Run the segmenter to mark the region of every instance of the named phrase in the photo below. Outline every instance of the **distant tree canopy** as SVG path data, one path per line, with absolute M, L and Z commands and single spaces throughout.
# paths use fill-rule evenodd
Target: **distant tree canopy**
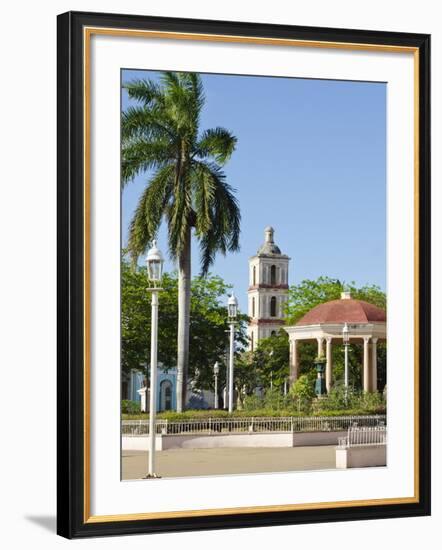
M 312 308 L 322 303 L 340 298 L 343 291 L 350 291 L 352 298 L 365 301 L 386 310 L 386 294 L 376 285 L 365 285 L 358 288 L 354 282 L 348 283 L 341 282 L 340 280 L 322 276 L 315 280 L 304 279 L 300 284 L 291 286 L 289 290 L 289 295 L 286 310 L 286 324 L 290 325 L 294 324 Z
M 269 387 L 272 385 L 277 388 L 283 386 L 289 375 L 289 350 L 288 335 L 284 330 L 280 330 L 277 334 L 259 340 L 257 348 L 252 354 L 250 362 L 252 367 L 259 375 L 260 382 L 263 387 Z
M 225 361 L 229 338 L 227 321 L 226 296 L 230 286 L 219 277 L 210 275 L 192 278 L 191 299 L 190 345 L 189 374 L 199 388 L 213 388 L 213 366 L 216 360 L 220 363 L 219 385 L 223 385 L 225 378 Z M 144 365 L 150 362 L 151 296 L 147 290 L 148 284 L 145 267 L 138 267 L 134 270 L 127 262 L 122 262 L 122 370 L 128 372 L 133 368 L 141 370 L 145 369 Z M 158 360 L 167 368 L 176 367 L 178 312 L 178 279 L 176 273 L 165 273 L 161 284 L 164 290 L 159 294 Z M 237 347 L 246 346 L 246 316 L 240 315 L 236 333 Z

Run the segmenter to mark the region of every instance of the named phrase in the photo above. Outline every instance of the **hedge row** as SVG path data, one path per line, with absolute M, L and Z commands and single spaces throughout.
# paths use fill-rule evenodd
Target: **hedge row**
M 319 416 L 328 417 L 354 415 L 368 415 L 385 414 L 386 410 L 383 406 L 375 410 L 354 409 L 336 410 L 325 410 L 310 414 L 295 412 L 292 410 L 278 410 L 260 409 L 252 411 L 248 410 L 236 410 L 231 414 L 224 410 L 189 410 L 179 413 L 172 411 L 157 413 L 157 419 L 166 419 L 170 421 L 174 421 L 195 420 L 208 418 L 255 417 L 286 417 Z M 146 419 L 150 416 L 145 413 L 139 413 L 137 414 L 122 414 L 122 420 L 133 420 Z

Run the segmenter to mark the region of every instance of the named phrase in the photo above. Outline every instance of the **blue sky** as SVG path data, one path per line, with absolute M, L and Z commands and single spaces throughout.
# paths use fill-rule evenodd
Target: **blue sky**
M 219 126 L 229 129 L 238 139 L 237 149 L 224 169 L 230 184 L 235 188 L 242 214 L 240 251 L 226 256 L 218 255 L 211 270 L 233 285 L 241 307 L 245 310 L 248 282 L 248 260 L 263 242 L 265 226 L 272 225 L 275 230 L 275 241 L 290 258 L 289 284 L 326 275 L 359 284 L 376 284 L 385 290 L 386 280 L 386 84 L 378 83 L 219 75 L 202 75 L 206 101 L 201 120 L 201 129 Z M 127 238 L 127 228 L 138 198 L 148 179 L 148 174 L 137 178 L 124 189 L 122 199 L 123 246 Z M 156 72 L 125 70 L 122 76 L 123 82 L 138 78 L 159 79 Z M 197 275 L 199 268 L 198 245 L 193 242 L 192 271 Z M 163 252 L 168 251 L 164 227 L 159 236 L 159 245 Z M 131 103 L 123 89 L 122 109 Z M 174 267 L 167 257 L 165 269 L 171 271 Z

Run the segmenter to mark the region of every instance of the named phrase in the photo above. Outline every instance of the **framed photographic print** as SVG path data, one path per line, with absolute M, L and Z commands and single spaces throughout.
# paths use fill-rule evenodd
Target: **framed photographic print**
M 425 515 L 430 513 L 430 43 L 429 35 L 71 12 L 58 16 L 58 533 L 67 538 Z

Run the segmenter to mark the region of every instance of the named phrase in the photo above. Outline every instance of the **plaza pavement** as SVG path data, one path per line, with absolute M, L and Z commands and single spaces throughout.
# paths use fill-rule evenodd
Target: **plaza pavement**
M 211 475 L 255 473 L 331 469 L 335 469 L 335 446 L 312 446 L 310 447 L 280 448 L 228 448 L 206 449 L 176 449 L 157 452 L 156 461 L 156 473 L 163 477 L 205 476 Z M 141 451 L 122 451 L 122 480 L 139 479 L 145 477 L 147 471 L 148 453 Z

